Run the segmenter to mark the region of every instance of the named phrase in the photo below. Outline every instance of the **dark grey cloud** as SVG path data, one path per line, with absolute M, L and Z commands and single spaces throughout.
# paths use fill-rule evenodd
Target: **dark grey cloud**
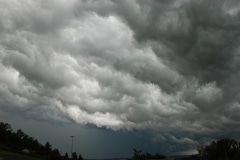
M 94 1 L 90 0 L 84 1 L 71 0 L 67 1 L 58 1 L 52 0 L 47 2 L 24 0 L 24 2 L 11 0 L 1 1 L 0 22 L 0 111 L 17 114 L 26 118 L 55 122 L 68 123 L 73 122 L 81 125 L 91 124 L 113 130 L 141 131 L 148 130 L 157 136 L 151 139 L 155 142 L 163 141 L 174 146 L 169 148 L 169 152 L 173 150 L 181 150 L 181 145 L 186 143 L 186 148 L 191 148 L 199 142 L 204 142 L 222 136 L 236 137 L 240 106 L 239 97 L 239 59 L 239 4 L 236 0 L 226 1 L 214 0 L 210 2 L 205 0 L 184 0 L 158 1 L 150 0 Z

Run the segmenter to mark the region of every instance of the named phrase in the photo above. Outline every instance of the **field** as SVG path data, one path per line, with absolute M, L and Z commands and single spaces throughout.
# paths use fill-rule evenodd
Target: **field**
M 34 156 L 18 153 L 5 151 L 1 151 L 0 154 L 0 160 L 42 160 L 44 159 L 40 158 Z

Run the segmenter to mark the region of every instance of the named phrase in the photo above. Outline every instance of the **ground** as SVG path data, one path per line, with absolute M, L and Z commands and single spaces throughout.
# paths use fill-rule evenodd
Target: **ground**
M 6 151 L 0 151 L 0 160 L 43 160 L 43 159 L 29 155 L 18 153 Z

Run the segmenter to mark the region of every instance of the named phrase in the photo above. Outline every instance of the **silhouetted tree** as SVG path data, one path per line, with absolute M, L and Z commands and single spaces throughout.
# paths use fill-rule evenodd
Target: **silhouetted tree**
M 154 155 L 153 155 L 149 153 L 148 152 L 144 153 L 140 150 L 138 150 L 134 148 L 134 150 L 133 148 L 134 154 L 133 159 L 136 160 L 143 160 L 158 159 L 162 159 L 167 158 L 165 156 L 158 153 L 157 153 Z
M 202 152 L 202 157 L 207 160 L 218 160 L 222 159 L 235 160 L 239 160 L 240 151 L 240 147 L 239 143 L 235 140 L 229 139 L 220 139 L 222 140 L 214 141 L 209 145 L 207 147 L 206 145 Z
M 27 135 L 20 129 L 18 129 L 16 133 L 19 138 L 22 139 Z
M 83 160 L 83 158 L 81 154 L 79 154 L 79 156 L 78 160 Z
M 44 147 L 49 150 L 51 150 L 51 146 L 52 147 L 48 141 L 47 141 Z
M 49 159 L 56 159 L 60 160 L 63 159 L 57 149 L 52 149 L 52 147 L 49 142 L 46 142 L 46 144 L 44 146 L 37 141 L 37 140 L 32 137 L 29 136 L 22 131 L 23 130 L 18 129 L 17 132 L 13 132 L 13 131 L 10 124 L 6 123 L 0 122 L 0 143 L 7 147 L 8 149 L 9 150 L 20 151 L 26 148 L 35 153 L 36 154 L 43 156 Z
M 0 142 L 4 144 L 8 143 L 10 135 L 11 135 L 12 131 L 11 125 L 7 123 L 0 122 Z
M 64 157 L 65 159 L 66 160 L 70 159 L 69 158 L 68 153 L 66 152 Z
M 156 155 L 151 156 L 150 160 L 151 159 L 165 159 L 166 157 L 165 156 L 158 153 L 154 154 Z
M 21 142 L 22 140 L 22 144 L 24 148 L 26 148 L 30 149 L 30 147 L 31 143 L 35 140 L 34 139 L 33 137 L 28 137 L 30 136 L 26 135 L 22 138 Z
M 46 151 L 49 152 L 52 150 L 52 147 L 48 141 L 47 141 L 44 147 L 45 147 Z
M 142 151 L 140 150 L 138 150 L 134 148 L 133 151 L 134 151 L 134 155 L 133 158 L 136 159 L 140 159 Z
M 76 152 L 73 152 L 72 155 L 72 160 L 77 160 L 77 156 Z
M 41 149 L 41 155 L 45 155 L 46 156 L 50 155 L 52 151 L 52 147 L 48 141 L 47 141 L 45 145 L 44 144 L 43 149 L 41 146 L 40 151 Z
M 0 130 L 3 131 L 7 131 L 5 132 L 10 131 L 11 133 L 12 130 L 11 125 L 7 123 L 0 122 Z
M 42 156 L 46 154 L 45 151 L 45 147 L 44 146 L 40 146 L 39 151 L 38 149 L 38 154 Z
M 30 143 L 29 148 L 34 151 L 38 151 L 41 146 L 37 140 L 34 140 Z
M 61 160 L 62 158 L 58 150 L 59 149 L 55 149 L 51 151 L 50 156 L 49 154 L 47 160 Z

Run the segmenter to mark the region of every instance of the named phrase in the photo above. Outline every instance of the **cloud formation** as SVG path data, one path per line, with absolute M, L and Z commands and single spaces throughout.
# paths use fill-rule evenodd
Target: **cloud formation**
M 50 0 L 46 3 L 40 0 L 36 1 L 28 0 L 21 1 L 11 0 L 6 1 L 0 0 L 0 101 L 0 108 L 1 112 L 21 113 L 24 117 L 49 121 L 73 121 L 80 124 L 93 124 L 97 126 L 115 130 L 150 130 L 159 133 L 159 140 L 167 139 L 172 142 L 194 144 L 202 134 L 202 142 L 206 137 L 213 138 L 217 135 L 222 136 L 231 136 L 238 132 L 240 104 L 239 84 L 240 74 L 239 42 L 240 26 L 239 5 L 237 1 L 228 1 L 214 0 L 210 2 L 205 0 L 184 0 L 158 1 L 152 0 L 114 1 L 108 0 L 96 1 L 92 0 L 82 1 L 77 0 L 63 1 Z

